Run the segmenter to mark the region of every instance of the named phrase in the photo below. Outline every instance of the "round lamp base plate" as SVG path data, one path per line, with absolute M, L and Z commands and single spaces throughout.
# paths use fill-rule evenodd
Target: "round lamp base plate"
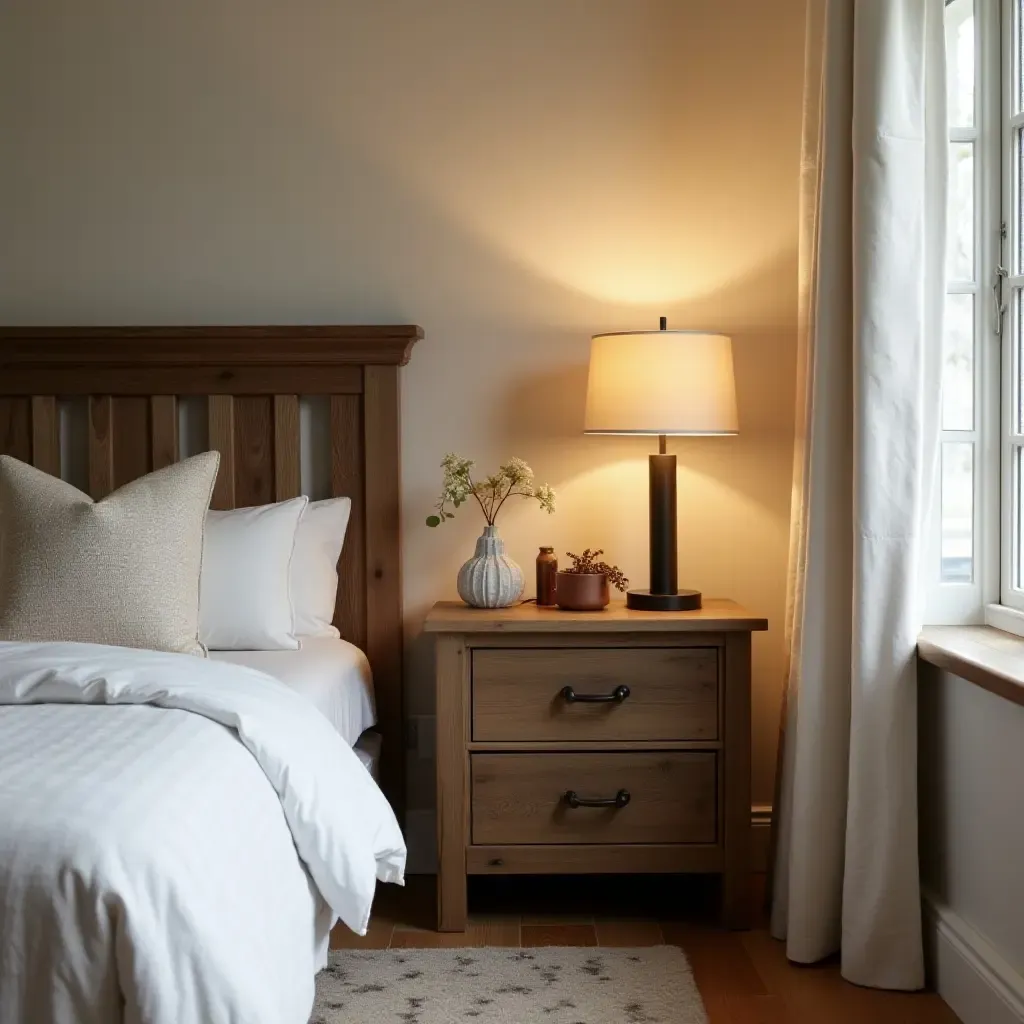
M 657 594 L 647 590 L 629 590 L 626 596 L 627 608 L 638 610 L 653 611 L 685 611 L 700 610 L 702 606 L 702 596 L 700 591 L 692 590 L 680 590 L 674 594 Z

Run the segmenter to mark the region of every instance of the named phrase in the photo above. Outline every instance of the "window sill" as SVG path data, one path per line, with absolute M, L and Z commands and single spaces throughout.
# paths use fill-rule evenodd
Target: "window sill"
M 921 660 L 959 676 L 1009 701 L 1024 706 L 1024 638 L 990 626 L 930 626 L 924 628 L 918 639 L 918 655 Z

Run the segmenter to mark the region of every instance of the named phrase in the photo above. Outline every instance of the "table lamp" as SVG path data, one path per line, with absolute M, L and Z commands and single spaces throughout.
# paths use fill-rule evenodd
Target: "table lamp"
M 709 436 L 737 434 L 738 425 L 731 343 L 728 336 L 692 331 L 668 330 L 666 318 L 660 318 L 660 330 L 610 333 L 593 336 L 591 343 L 584 432 L 590 434 L 659 435 L 659 454 L 649 455 L 650 547 L 650 590 L 629 590 L 626 607 L 651 611 L 698 610 L 701 606 L 700 591 L 679 589 L 677 579 L 677 501 L 676 456 L 665 453 L 667 435 Z

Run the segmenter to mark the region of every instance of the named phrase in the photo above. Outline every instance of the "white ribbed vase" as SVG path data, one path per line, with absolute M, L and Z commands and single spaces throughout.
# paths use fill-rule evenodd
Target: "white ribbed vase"
M 457 586 L 460 597 L 471 607 L 496 608 L 509 606 L 520 599 L 524 588 L 523 574 L 520 566 L 505 554 L 505 544 L 498 534 L 497 527 L 489 525 L 477 540 L 474 556 L 463 565 L 458 574 Z

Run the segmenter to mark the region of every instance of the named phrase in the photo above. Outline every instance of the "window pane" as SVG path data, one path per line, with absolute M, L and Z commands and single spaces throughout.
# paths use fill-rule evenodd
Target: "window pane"
M 1009 307 L 1009 314 L 1007 318 L 1008 328 L 1011 332 L 1010 339 L 1013 346 L 1013 354 L 1015 370 L 1017 377 L 1017 384 L 1016 395 L 1010 400 L 1015 403 L 1017 412 L 1015 429 L 1017 433 L 1022 433 L 1021 426 L 1024 421 L 1024 388 L 1021 381 L 1022 366 L 1021 357 L 1021 348 L 1022 328 L 1024 328 L 1024 300 L 1019 289 L 1014 289 Z
M 974 0 L 954 0 L 946 5 L 945 16 L 949 125 L 959 127 L 970 127 L 974 125 L 974 60 L 975 56 L 974 17 Z
M 1017 224 L 1017 261 L 1016 272 L 1020 274 L 1024 264 L 1024 234 L 1022 230 L 1024 226 L 1024 205 L 1022 201 L 1021 187 L 1024 182 L 1024 141 L 1024 135 L 1020 129 L 1015 132 L 1015 145 L 1016 157 L 1010 162 L 1014 165 L 1007 172 L 1016 179 L 1012 187 Z
M 1016 113 L 1024 109 L 1024 76 L 1021 72 L 1021 61 L 1024 54 L 1024 12 L 1019 0 L 1013 4 L 1016 25 L 1016 51 L 1013 57 L 1015 72 L 1015 81 L 1012 87 L 1012 94 L 1017 97 Z
M 943 354 L 942 399 L 942 430 L 974 430 L 974 296 L 967 293 L 946 296 Z
M 1020 590 L 1024 577 L 1024 532 L 1022 532 L 1022 511 L 1024 507 L 1022 500 L 1024 493 L 1024 473 L 1022 473 L 1022 448 L 1014 445 L 1012 457 L 1012 469 L 1013 477 L 1011 490 L 1014 507 L 1011 511 L 1014 537 L 1013 542 L 1013 586 Z
M 973 444 L 968 442 L 945 442 L 942 446 L 942 469 L 941 492 L 942 515 L 941 558 L 941 578 L 943 582 L 971 582 L 973 574 Z
M 950 143 L 949 221 L 948 229 L 947 272 L 950 281 L 973 281 L 974 271 L 974 178 L 973 143 Z

